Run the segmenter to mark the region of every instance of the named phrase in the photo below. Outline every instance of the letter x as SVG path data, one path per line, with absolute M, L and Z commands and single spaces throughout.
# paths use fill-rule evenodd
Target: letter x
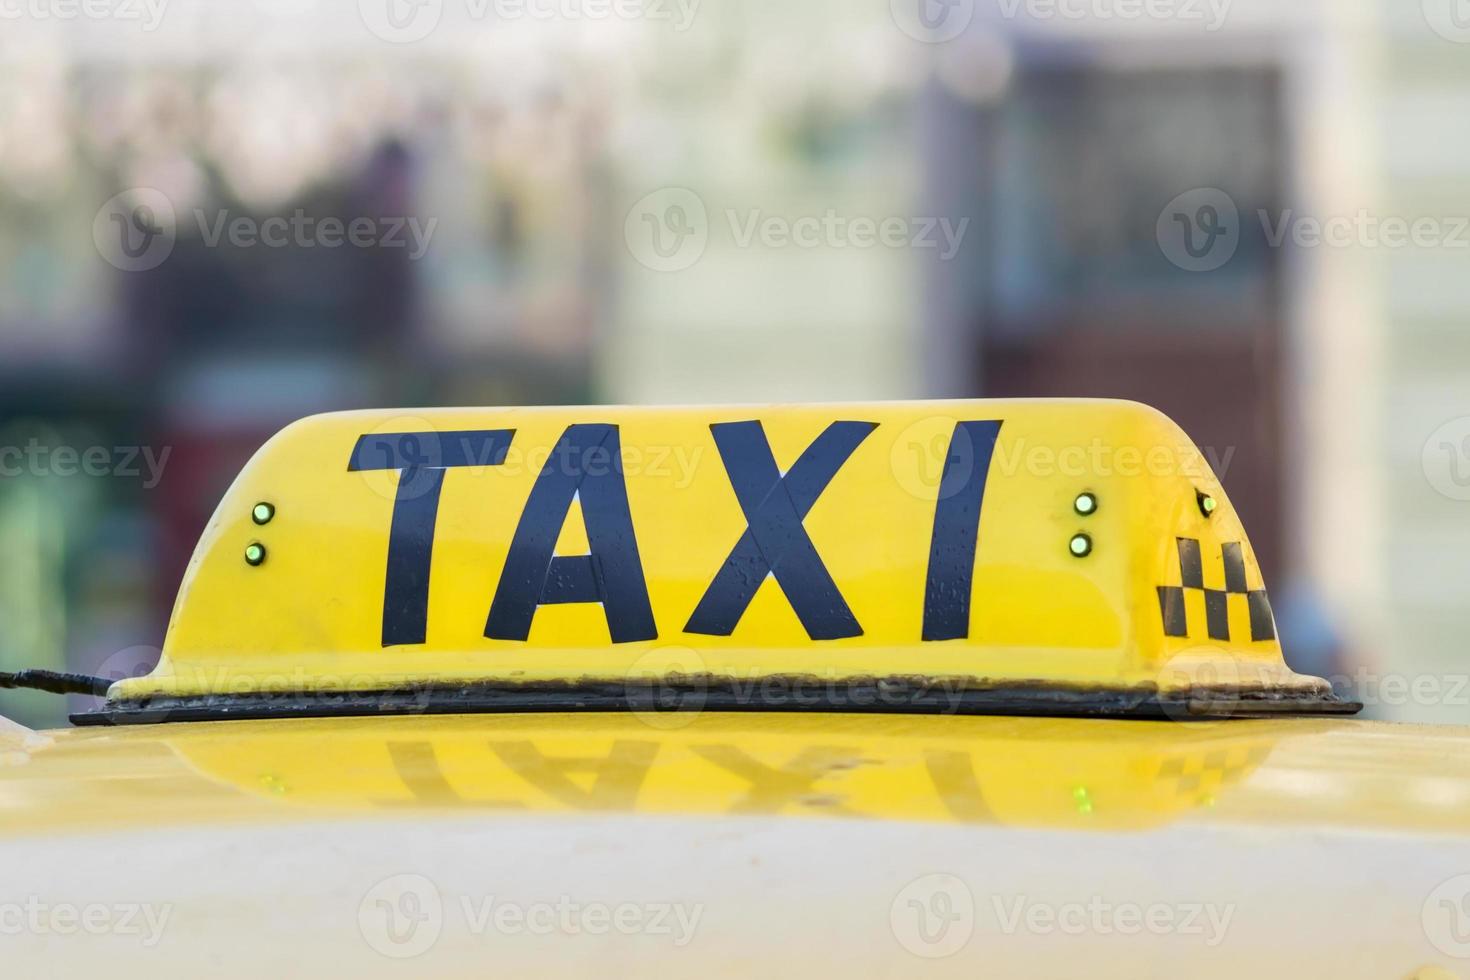
M 823 563 L 801 522 L 840 468 L 878 423 L 839 420 L 831 424 L 804 452 L 784 477 L 779 471 L 759 421 L 711 424 L 713 435 L 748 526 L 701 599 L 685 627 L 685 632 L 712 635 L 730 635 L 767 575 L 773 574 L 811 639 L 832 639 L 862 635 L 862 630 Z

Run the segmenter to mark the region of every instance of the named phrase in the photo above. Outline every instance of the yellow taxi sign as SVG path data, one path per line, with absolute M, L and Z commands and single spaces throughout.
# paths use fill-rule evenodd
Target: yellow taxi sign
M 1324 682 L 1285 668 L 1264 583 L 1238 518 L 1200 452 L 1166 416 L 1135 403 L 1086 399 L 685 408 L 513 408 L 344 413 L 305 418 L 263 446 L 225 496 L 187 571 L 157 670 L 114 685 L 106 718 L 121 720 L 165 707 L 169 717 L 503 707 L 608 707 L 630 689 L 699 690 L 706 706 L 1191 714 L 1343 709 Z

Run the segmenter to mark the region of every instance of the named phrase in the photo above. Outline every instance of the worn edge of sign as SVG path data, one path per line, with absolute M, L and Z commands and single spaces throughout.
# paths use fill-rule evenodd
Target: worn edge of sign
M 1125 687 L 1078 686 L 1041 681 L 1008 682 L 981 686 L 932 677 L 855 678 L 837 682 L 811 675 L 770 675 L 750 680 L 708 675 L 670 675 L 666 677 L 597 682 L 571 681 L 523 683 L 487 682 L 448 685 L 436 683 L 373 691 L 312 691 L 156 696 L 110 701 L 100 709 L 70 716 L 76 725 L 148 724 L 165 722 L 428 714 L 715 711 L 810 712 L 951 715 L 977 714 L 1055 717 L 1111 717 L 1184 720 L 1312 714 L 1357 714 L 1364 705 L 1338 697 L 1328 687 L 1289 688 L 1260 685 L 1201 685 L 1161 694 L 1155 682 Z

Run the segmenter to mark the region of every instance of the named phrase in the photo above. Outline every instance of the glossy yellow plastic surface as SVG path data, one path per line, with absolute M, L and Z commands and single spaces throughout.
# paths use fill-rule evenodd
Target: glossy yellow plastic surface
M 672 715 L 569 713 L 253 721 L 10 733 L 0 728 L 0 835 L 311 821 L 481 811 L 550 815 L 559 813 L 717 816 L 835 817 L 891 823 L 962 823 L 1081 831 L 1146 832 L 1181 822 L 1351 829 L 1470 838 L 1470 729 L 1322 719 L 1236 720 L 1179 725 L 1153 721 L 871 715 L 691 712 Z
M 747 679 L 784 675 L 838 680 L 898 676 L 1116 689 L 1243 683 L 1322 693 L 1326 684 L 1288 671 L 1271 625 L 1261 576 L 1240 521 L 1199 450 L 1161 413 L 1130 402 L 1057 400 L 677 408 L 480 409 L 345 413 L 308 418 L 287 428 L 263 447 L 227 493 L 203 536 L 180 589 L 161 662 L 151 675 L 116 684 L 113 700 L 164 694 L 373 690 L 425 683 L 582 681 L 699 674 Z M 547 490 L 558 561 L 584 580 L 554 597 L 545 559 L 530 542 L 531 583 L 506 565 L 518 532 L 532 536 L 533 488 L 555 471 L 587 482 L 569 508 L 556 509 L 556 486 Z M 652 621 L 613 637 L 613 608 L 603 570 L 628 566 L 630 543 Z M 752 579 L 753 598 L 724 610 L 730 629 L 691 630 L 691 621 L 721 576 Z M 489 635 L 492 604 L 518 588 L 539 598 L 525 638 Z M 854 448 L 804 468 L 796 462 L 836 423 L 864 426 Z M 394 586 L 389 547 L 395 521 L 422 520 L 432 514 L 431 555 L 405 536 Z M 758 559 L 721 573 L 751 523 L 745 510 L 770 519 L 754 550 Z M 962 501 L 978 484 L 984 492 L 976 533 L 966 530 Z M 745 459 L 715 438 L 730 423 L 745 423 Z M 1179 539 L 1197 543 L 1203 582 L 1190 582 Z M 575 434 L 598 434 L 600 453 L 560 454 Z M 595 498 L 604 539 L 594 547 L 582 514 Z M 625 490 L 631 539 L 617 535 L 617 485 Z M 1183 603 L 1170 630 L 1160 588 L 1175 590 Z M 424 480 L 438 480 L 437 502 L 423 495 Z M 1000 423 L 991 452 L 982 423 Z M 503 457 L 484 439 L 501 432 Z M 1228 551 L 1244 581 L 1231 581 Z M 406 480 L 420 488 L 399 499 Z

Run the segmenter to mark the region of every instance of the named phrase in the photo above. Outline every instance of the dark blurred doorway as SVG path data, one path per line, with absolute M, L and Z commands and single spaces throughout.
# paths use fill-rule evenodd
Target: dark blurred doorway
M 972 169 L 948 161 L 930 170 L 938 212 L 983 216 L 960 267 L 935 274 L 931 333 L 968 368 L 944 384 L 993 397 L 1074 396 L 1129 398 L 1152 404 L 1178 421 L 1207 454 L 1244 519 L 1269 582 L 1283 574 L 1283 318 L 1279 249 L 1272 249 L 1263 216 L 1278 216 L 1286 171 L 1279 75 L 1270 67 L 1138 68 L 1022 51 L 1007 91 L 996 101 L 977 106 L 937 87 L 928 128 L 936 160 L 972 159 Z M 1236 229 L 1226 261 L 1197 263 L 1186 253 L 1176 262 L 1160 231 L 1179 196 L 1187 221 L 1201 216 Z

